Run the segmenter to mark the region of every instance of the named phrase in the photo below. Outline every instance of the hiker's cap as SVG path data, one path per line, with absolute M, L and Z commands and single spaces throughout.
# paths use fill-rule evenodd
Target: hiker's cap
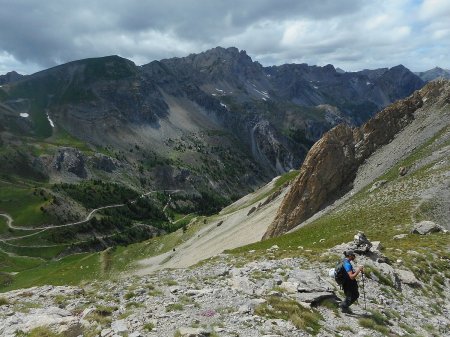
M 353 252 L 355 251 L 350 250 L 349 251 L 345 251 L 344 254 L 346 256 L 352 256 L 356 257 L 355 253 Z

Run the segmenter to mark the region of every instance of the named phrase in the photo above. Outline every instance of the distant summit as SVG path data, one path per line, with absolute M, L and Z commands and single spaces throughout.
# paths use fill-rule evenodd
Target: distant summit
M 439 67 L 435 67 L 435 68 L 422 72 L 415 72 L 416 75 L 420 77 L 423 81 L 428 82 L 433 80 L 437 78 L 450 79 L 450 70 L 448 69 L 444 69 Z
M 0 75 L 0 85 L 3 85 L 15 82 L 19 80 L 25 76 L 18 73 L 15 71 L 11 71 L 4 75 Z

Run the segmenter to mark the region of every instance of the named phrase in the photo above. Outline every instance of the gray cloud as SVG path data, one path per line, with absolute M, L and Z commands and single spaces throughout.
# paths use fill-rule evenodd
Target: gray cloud
M 390 66 L 401 63 L 418 70 L 437 65 L 450 68 L 449 59 L 449 39 L 450 29 L 446 14 L 449 8 L 445 0 L 402 0 L 392 1 L 344 0 L 340 1 L 272 0 L 182 0 L 148 1 L 142 0 L 92 0 L 88 1 L 50 0 L 45 1 L 29 0 L 6 1 L 0 0 L 0 72 L 13 69 L 29 72 L 76 59 L 114 54 L 118 54 L 141 64 L 157 59 L 186 55 L 220 45 L 225 47 L 232 46 L 247 50 L 250 56 L 266 65 L 290 62 L 304 62 L 321 65 L 331 63 L 349 70 L 360 69 L 364 67 Z

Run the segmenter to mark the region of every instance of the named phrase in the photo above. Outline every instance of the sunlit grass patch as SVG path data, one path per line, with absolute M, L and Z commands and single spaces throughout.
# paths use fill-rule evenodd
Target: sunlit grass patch
M 322 318 L 320 313 L 314 310 L 304 308 L 297 301 L 276 297 L 269 297 L 266 303 L 258 305 L 255 309 L 255 314 L 270 319 L 281 319 L 290 321 L 299 329 L 301 329 L 313 334 L 317 334 L 321 327 L 319 323 L 320 319 Z

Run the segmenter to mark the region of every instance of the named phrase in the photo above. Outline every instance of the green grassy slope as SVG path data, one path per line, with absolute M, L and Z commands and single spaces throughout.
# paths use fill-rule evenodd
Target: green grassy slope
M 92 280 L 119 277 L 131 270 L 139 268 L 136 262 L 142 259 L 162 254 L 171 250 L 195 235 L 201 229 L 211 223 L 216 221 L 217 215 L 205 216 L 197 216 L 192 214 L 185 217 L 179 214 L 175 214 L 176 228 L 174 232 L 137 243 L 109 248 L 101 252 L 77 254 L 55 260 L 50 257 L 57 255 L 65 246 L 55 246 L 36 248 L 19 248 L 11 245 L 28 245 L 34 242 L 41 243 L 44 238 L 50 231 L 40 232 L 35 238 L 31 237 L 4 243 L 0 242 L 0 248 L 12 254 L 16 253 L 40 256 L 49 260 L 40 260 L 29 258 L 25 256 L 15 257 L 5 254 L 1 256 L 8 269 L 4 271 L 16 273 L 3 280 L 0 277 L 0 292 L 21 288 L 47 284 L 69 284 L 73 285 Z M 281 176 L 270 190 L 271 194 L 295 177 L 298 171 L 294 171 Z M 257 198 L 252 201 L 256 206 L 261 198 Z
M 279 257 L 305 255 L 314 261 L 327 249 L 342 243 L 351 241 L 356 231 L 363 231 L 371 241 L 381 241 L 387 257 L 393 261 L 402 260 L 405 267 L 411 269 L 418 279 L 429 281 L 437 271 L 444 271 L 449 278 L 450 274 L 446 265 L 450 259 L 447 233 L 438 233 L 424 236 L 408 234 L 402 241 L 393 239 L 394 235 L 411 232 L 412 223 L 424 220 L 431 220 L 439 222 L 439 211 L 435 209 L 440 192 L 430 193 L 435 188 L 449 183 L 446 174 L 450 171 L 450 165 L 442 150 L 450 145 L 450 126 L 446 128 L 384 174 L 377 180 L 387 180 L 384 185 L 370 192 L 371 185 L 353 196 L 343 204 L 327 214 L 292 233 L 233 250 L 233 254 L 254 259 L 256 255 L 263 259 L 267 249 L 276 244 L 281 248 L 275 254 Z M 398 169 L 401 165 L 414 169 L 405 176 L 399 176 Z M 424 255 L 424 261 L 418 262 L 414 255 L 408 254 L 411 249 Z M 251 250 L 257 250 L 251 256 L 246 253 Z M 427 257 L 434 262 L 426 263 Z

